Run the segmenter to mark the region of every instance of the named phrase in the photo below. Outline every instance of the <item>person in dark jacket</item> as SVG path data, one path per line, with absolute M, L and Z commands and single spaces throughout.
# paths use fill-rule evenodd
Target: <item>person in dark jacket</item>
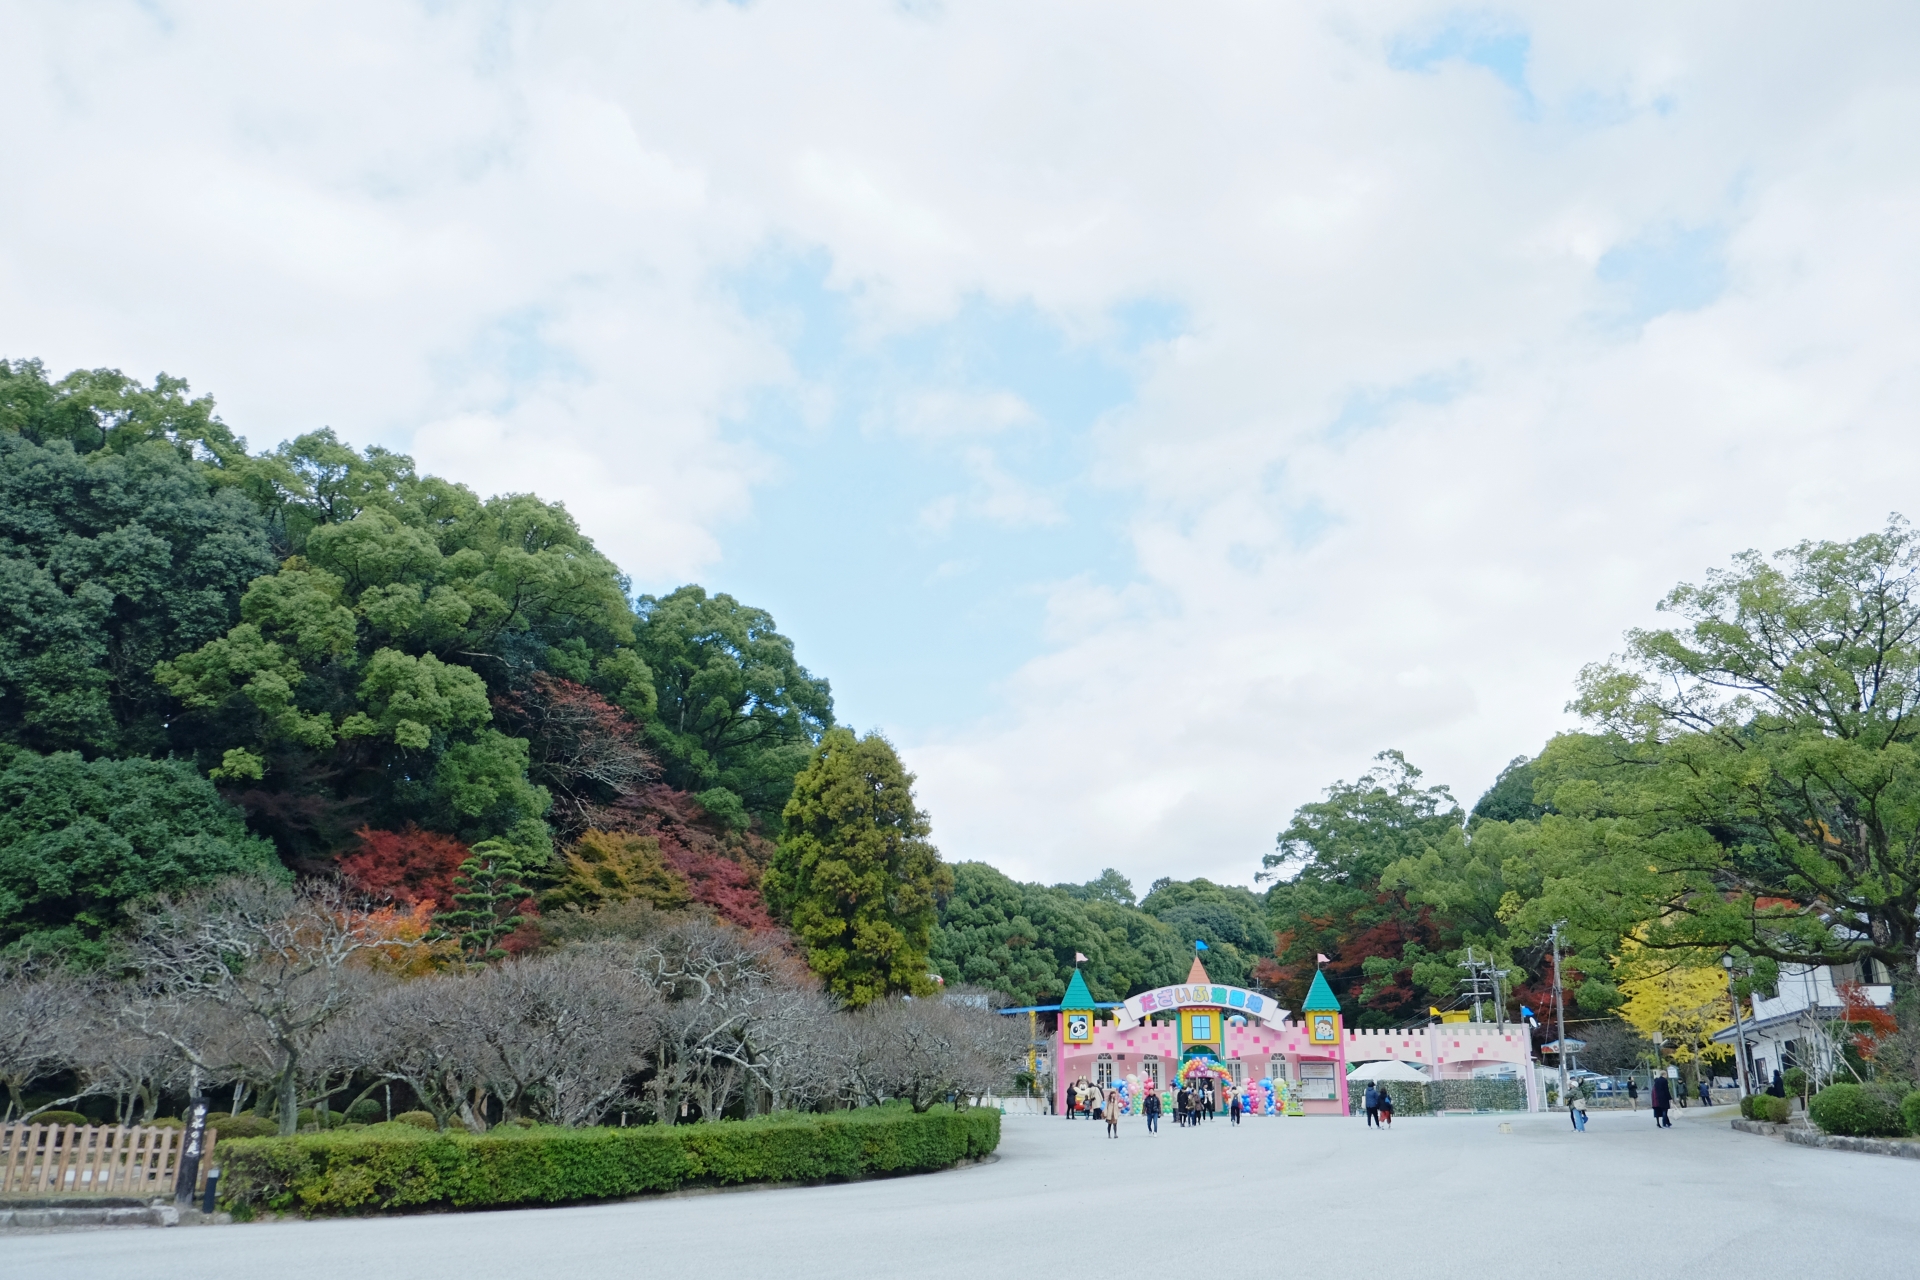
M 1157 1134 L 1157 1127 L 1162 1111 L 1163 1106 L 1160 1093 L 1155 1089 L 1146 1094 L 1143 1106 L 1143 1111 L 1146 1119 L 1148 1132 L 1152 1134 Z
M 1712 1106 L 1710 1083 L 1707 1079 L 1703 1078 L 1698 1083 L 1699 1100 L 1703 1106 Z
M 1633 1110 L 1637 1111 L 1637 1102 L 1639 1094 L 1637 1080 L 1630 1076 L 1627 1082 L 1626 1092 Z
M 1363 1107 L 1367 1127 L 1378 1127 L 1378 1113 L 1379 1103 L 1377 1086 L 1369 1081 L 1365 1090 L 1363 1098 Z
M 1392 1095 L 1383 1082 L 1378 1088 L 1378 1113 L 1380 1126 L 1384 1128 L 1390 1128 L 1392 1122 L 1394 1105 Z
M 1663 1075 L 1653 1077 L 1651 1093 L 1651 1105 L 1657 1127 L 1672 1127 L 1669 1115 L 1672 1096 L 1668 1078 Z

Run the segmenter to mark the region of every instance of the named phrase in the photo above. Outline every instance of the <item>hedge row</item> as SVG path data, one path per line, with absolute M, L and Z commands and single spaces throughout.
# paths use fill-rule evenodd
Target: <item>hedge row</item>
M 614 1198 L 699 1184 L 818 1181 L 935 1170 L 990 1153 L 999 1145 L 1000 1115 L 993 1109 L 911 1111 L 902 1105 L 820 1115 L 793 1115 L 696 1125 L 590 1129 L 504 1128 L 482 1135 L 422 1132 L 392 1123 L 356 1131 L 218 1142 L 222 1204 L 244 1216 L 260 1209 L 326 1214 L 433 1208 L 476 1208 Z
M 1867 1085 L 1848 1083 L 1832 1084 L 1813 1097 L 1808 1106 L 1809 1119 L 1825 1133 L 1852 1136 L 1902 1136 L 1910 1132 L 1920 1133 L 1914 1126 L 1920 1119 L 1920 1093 L 1905 1085 L 1876 1083 Z

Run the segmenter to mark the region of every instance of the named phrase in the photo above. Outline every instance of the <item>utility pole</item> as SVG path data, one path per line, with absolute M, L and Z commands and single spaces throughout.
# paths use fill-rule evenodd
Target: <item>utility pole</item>
M 1470 985 L 1473 1002 L 1472 1021 L 1477 1024 L 1483 1022 L 1481 995 L 1480 964 L 1475 960 L 1473 946 L 1467 948 L 1467 959 L 1458 966 L 1468 970 L 1469 976 L 1466 982 Z
M 1567 1047 L 1565 1028 L 1560 945 L 1562 928 L 1566 921 L 1555 922 L 1550 933 L 1553 952 L 1554 976 L 1554 991 L 1559 1074 L 1559 1097 L 1562 1105 L 1566 1104 L 1568 1093 Z
M 1509 974 L 1509 970 L 1488 968 L 1493 988 L 1493 999 L 1496 1010 L 1496 1016 L 1499 1030 L 1504 1036 L 1504 1002 L 1501 992 L 1501 980 Z
M 1752 1092 L 1745 1051 L 1744 1027 L 1739 1000 L 1734 983 L 1734 972 L 1735 962 L 1730 952 L 1722 956 L 1722 964 L 1727 972 L 1728 989 L 1733 1011 L 1736 1034 L 1735 1053 L 1738 1081 L 1742 1097 L 1750 1096 Z

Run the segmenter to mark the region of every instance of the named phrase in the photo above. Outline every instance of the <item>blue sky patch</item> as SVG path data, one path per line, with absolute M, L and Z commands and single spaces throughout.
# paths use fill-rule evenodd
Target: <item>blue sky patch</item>
M 1388 51 L 1389 65 L 1397 70 L 1431 73 L 1451 61 L 1484 68 L 1514 91 L 1529 114 L 1535 103 L 1527 81 L 1527 66 L 1531 45 L 1529 32 L 1514 18 L 1490 12 L 1481 11 L 1450 14 L 1439 27 L 1395 38 Z
M 812 670 L 831 674 L 840 716 L 863 729 L 878 722 L 908 734 L 964 724 L 995 710 L 994 685 L 1042 650 L 1047 589 L 1071 577 L 1118 585 L 1133 576 L 1128 495 L 1092 484 L 1093 429 L 1104 416 L 1132 402 L 1140 353 L 1181 331 L 1180 309 L 1149 299 L 1114 308 L 1088 337 L 1072 334 L 1031 304 L 970 297 L 942 321 L 905 330 L 877 331 L 862 317 L 858 293 L 832 287 L 824 254 L 773 254 L 727 284 L 745 316 L 777 335 L 799 382 L 762 393 L 727 428 L 774 460 L 776 476 L 756 489 L 752 511 L 720 533 L 724 559 L 707 573 L 707 585 L 770 610 Z
M 1597 263 L 1596 278 L 1607 288 L 1612 300 L 1612 319 L 1636 326 L 1665 313 L 1697 310 L 1717 300 L 1727 289 L 1726 232 L 1718 227 L 1687 228 L 1669 225 L 1647 231 L 1610 249 Z

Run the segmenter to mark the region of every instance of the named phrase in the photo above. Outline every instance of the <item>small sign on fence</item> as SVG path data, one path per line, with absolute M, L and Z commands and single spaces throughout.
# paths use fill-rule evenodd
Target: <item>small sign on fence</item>
M 192 1200 L 199 1176 L 206 1134 L 207 1100 L 203 1097 L 195 1097 L 191 1102 L 188 1112 L 184 1145 L 178 1163 L 178 1170 L 174 1192 L 176 1203 L 184 1206 Z

